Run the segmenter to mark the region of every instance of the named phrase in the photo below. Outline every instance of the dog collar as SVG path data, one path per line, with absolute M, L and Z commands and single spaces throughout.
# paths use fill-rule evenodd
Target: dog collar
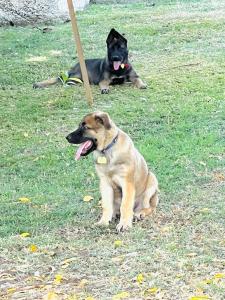
M 102 150 L 100 152 L 104 154 L 105 154 L 105 152 L 111 148 L 116 142 L 118 138 L 119 132 L 118 132 L 116 136 L 109 145 Z

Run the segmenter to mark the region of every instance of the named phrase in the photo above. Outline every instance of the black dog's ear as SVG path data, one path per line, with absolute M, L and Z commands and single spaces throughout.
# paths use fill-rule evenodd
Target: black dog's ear
M 112 42 L 116 40 L 120 40 L 122 42 L 127 46 L 127 39 L 113 28 L 112 28 L 109 33 L 106 41 L 107 45 L 111 44 Z
M 110 119 L 108 114 L 106 113 L 100 112 L 102 113 L 98 113 L 95 117 L 96 122 L 102 124 L 105 128 L 109 130 L 110 128 L 111 130 L 111 124 Z

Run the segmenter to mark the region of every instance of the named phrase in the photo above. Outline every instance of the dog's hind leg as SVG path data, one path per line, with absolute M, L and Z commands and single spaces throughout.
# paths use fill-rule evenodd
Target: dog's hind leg
M 33 84 L 33 88 L 44 88 L 49 86 L 54 85 L 59 82 L 60 82 L 59 78 L 53 78 L 40 82 L 38 82 Z
M 129 81 L 131 81 L 136 87 L 140 89 L 144 89 L 148 87 L 147 86 L 138 76 L 136 72 L 132 69 L 129 75 Z
M 141 220 L 145 218 L 145 217 L 154 213 L 158 204 L 159 201 L 158 196 L 158 183 L 156 178 L 154 174 L 153 173 L 149 173 L 147 182 L 146 187 L 146 189 L 144 194 L 144 198 L 142 204 L 142 209 L 134 214 L 134 219 Z

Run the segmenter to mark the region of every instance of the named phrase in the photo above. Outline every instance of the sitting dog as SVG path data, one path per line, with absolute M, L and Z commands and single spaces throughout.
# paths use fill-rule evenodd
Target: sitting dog
M 101 90 L 101 94 L 105 94 L 109 92 L 109 84 L 121 84 L 127 81 L 133 83 L 137 87 L 141 89 L 146 88 L 146 86 L 138 76 L 132 67 L 128 60 L 128 55 L 127 40 L 119 33 L 115 29 L 111 29 L 106 41 L 107 45 L 107 57 L 103 59 L 89 59 L 85 60 L 86 65 L 90 84 L 99 85 Z M 58 82 L 63 81 L 69 84 L 73 84 L 77 82 L 82 82 L 82 76 L 79 62 L 68 71 L 68 77 L 64 81 L 63 76 L 32 84 L 34 88 L 43 88 L 57 83 Z
M 143 157 L 134 146 L 133 142 L 128 135 L 116 126 L 107 113 L 101 112 L 95 112 L 87 115 L 83 118 L 77 130 L 69 134 L 66 138 L 70 144 L 81 144 L 76 154 L 76 160 L 93 152 L 94 153 L 95 165 L 97 173 L 100 179 L 100 189 L 102 201 L 103 214 L 98 224 L 108 226 L 111 219 L 120 214 L 120 220 L 117 226 L 117 232 L 122 231 L 132 227 L 133 218 L 140 220 L 153 213 L 158 203 L 158 183 L 154 174 L 148 170 L 147 164 Z

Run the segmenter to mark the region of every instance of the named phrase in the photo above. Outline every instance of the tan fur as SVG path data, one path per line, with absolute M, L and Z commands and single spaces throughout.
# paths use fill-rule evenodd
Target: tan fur
M 143 157 L 134 146 L 133 142 L 127 134 L 117 127 L 106 113 L 100 112 L 96 112 L 86 116 L 83 120 L 89 129 L 84 135 L 97 139 L 98 143 L 97 151 L 94 151 L 95 165 L 97 173 L 100 179 L 100 190 L 102 198 L 102 205 L 103 211 L 102 216 L 98 224 L 108 226 L 113 217 L 120 213 L 120 220 L 117 226 L 117 231 L 125 230 L 132 227 L 133 216 L 139 220 L 154 212 L 158 203 L 158 183 L 154 174 L 149 171 L 146 163 Z M 98 157 L 103 155 L 100 151 L 112 142 L 119 132 L 117 142 L 108 150 L 104 154 L 107 160 L 107 164 L 98 164 Z M 106 126 L 108 122 L 108 127 Z

